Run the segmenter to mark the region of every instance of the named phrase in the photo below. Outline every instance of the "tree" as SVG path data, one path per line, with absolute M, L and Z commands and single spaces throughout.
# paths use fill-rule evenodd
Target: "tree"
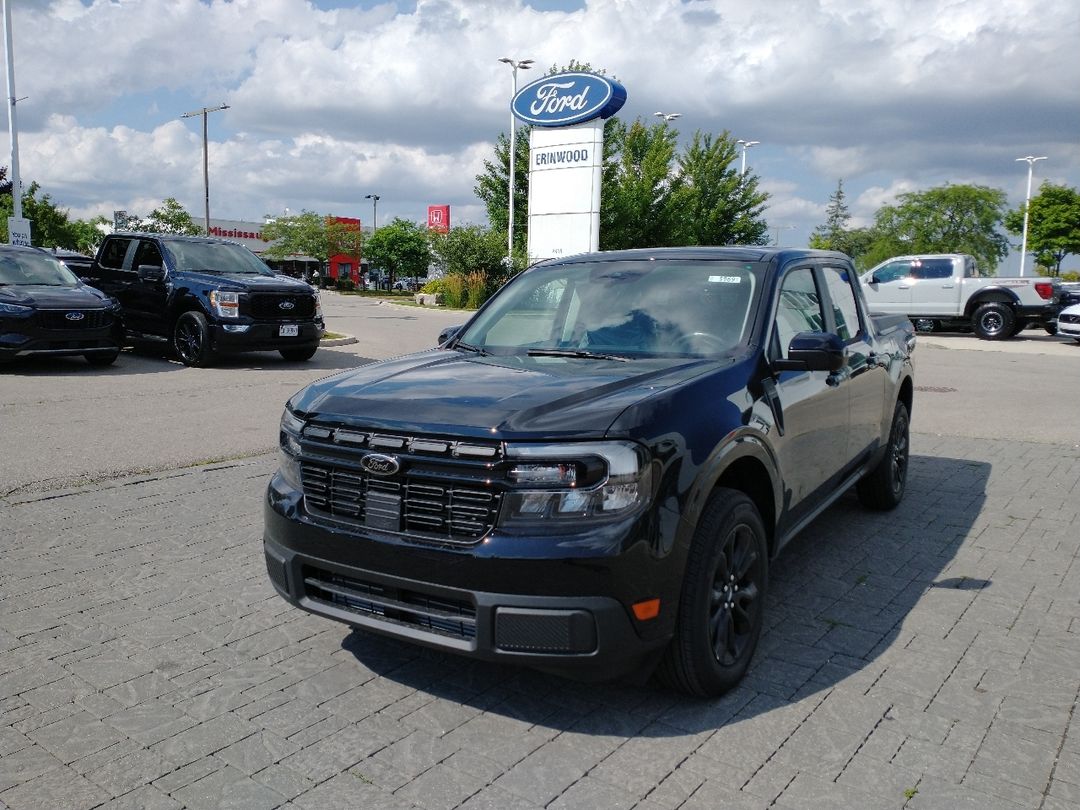
M 492 160 L 484 160 L 484 173 L 476 176 L 477 184 L 473 191 L 485 206 L 490 227 L 494 230 L 502 233 L 505 246 L 508 223 L 509 177 L 509 138 L 507 134 L 500 134 L 497 139 Z M 528 202 L 529 140 L 530 126 L 518 127 L 515 145 L 514 250 L 523 256 L 526 249 Z
M 326 217 L 326 232 L 328 256 L 336 256 L 342 254 L 357 257 L 361 257 L 364 241 L 362 231 L 357 220 L 350 222 L 342 222 L 332 217 Z
M 58 207 L 47 193 L 39 196 L 40 187 L 38 183 L 32 182 L 22 196 L 23 217 L 31 221 L 32 245 L 47 247 L 60 247 L 74 249 L 77 241 L 69 220 L 67 210 Z M 7 194 L 0 197 L 0 225 L 2 229 L 4 241 L 8 241 L 7 218 L 13 215 L 13 195 Z
M 71 228 L 75 241 L 71 247 L 75 250 L 93 256 L 96 251 L 106 232 L 100 226 L 111 226 L 111 221 L 103 215 L 99 215 L 88 220 L 76 220 L 70 223 Z
M 808 242 L 811 248 L 843 252 L 852 258 L 858 267 L 863 268 L 861 259 L 875 240 L 875 232 L 868 228 L 849 229 L 847 226 L 851 217 L 846 201 L 846 195 L 843 189 L 843 182 L 840 178 L 836 191 L 830 196 L 826 211 L 826 222 L 816 227 Z
M 1037 265 L 1045 268 L 1054 276 L 1060 275 L 1062 262 L 1068 254 L 1080 254 L 1080 192 L 1076 189 L 1046 181 L 1040 187 L 1039 194 L 1030 200 L 1027 247 L 1034 255 Z M 1020 236 L 1023 232 L 1024 210 L 1022 206 L 1006 214 L 1004 222 L 1009 232 Z
M 877 211 L 873 228 L 873 241 L 866 251 L 864 260 L 871 265 L 895 255 L 926 253 L 966 253 L 975 256 L 981 270 L 992 274 L 1001 260 L 1008 254 L 1007 238 L 998 231 L 1004 217 L 1006 198 L 1005 191 L 978 185 L 946 185 L 924 191 L 900 194 L 897 205 L 886 205 Z
M 391 223 L 382 226 L 366 239 L 365 253 L 372 265 L 388 271 L 390 284 L 393 285 L 396 276 L 411 276 L 418 277 L 426 274 L 431 260 L 431 253 L 426 229 L 415 223 L 396 217 Z
M 716 138 L 699 130 L 695 132 L 683 155 L 678 158 L 678 174 L 672 184 L 672 210 L 668 216 L 670 231 L 666 244 L 687 245 L 768 244 L 768 225 L 762 217 L 769 194 L 759 190 L 757 176 L 750 172 L 741 175 L 735 168 L 736 142 L 726 130 Z
M 454 227 L 445 233 L 432 232 L 430 236 L 432 254 L 443 266 L 447 274 L 464 276 L 475 273 L 482 273 L 494 287 L 506 279 L 508 272 L 504 261 L 506 244 L 504 236 L 497 228 L 486 228 L 476 225 Z
M 677 133 L 665 124 L 658 124 L 648 127 L 638 120 L 628 127 L 617 120 L 605 129 L 605 153 L 610 156 L 605 162 L 601 194 L 601 214 L 600 245 L 602 249 L 614 249 L 671 244 L 673 217 L 672 196 L 679 183 L 674 173 L 675 153 Z
M 271 258 L 281 259 L 297 254 L 309 256 L 325 263 L 331 254 L 328 233 L 327 217 L 305 209 L 299 215 L 269 218 L 262 229 L 263 237 L 272 243 L 264 250 L 264 254 Z
M 204 228 L 196 224 L 190 215 L 175 198 L 170 197 L 165 199 L 160 207 L 152 210 L 148 216 L 139 223 L 139 228 L 145 232 L 191 235 L 204 235 Z

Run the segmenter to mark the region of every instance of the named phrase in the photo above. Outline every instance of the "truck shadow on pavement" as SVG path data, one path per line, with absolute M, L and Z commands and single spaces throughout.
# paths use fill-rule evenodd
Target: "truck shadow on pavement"
M 982 461 L 911 455 L 906 498 L 895 511 L 883 513 L 863 509 L 853 492 L 844 496 L 795 539 L 772 565 L 764 629 L 755 658 L 743 682 L 729 694 L 709 700 L 686 697 L 653 682 L 641 687 L 624 683 L 581 683 L 533 671 L 471 661 L 356 630 L 341 642 L 360 664 L 388 680 L 473 709 L 505 716 L 537 727 L 570 734 L 666 737 L 713 730 L 828 693 L 843 683 L 862 694 L 872 689 L 886 666 L 878 660 L 884 652 L 903 648 L 916 634 L 903 626 L 918 612 L 923 628 L 930 624 L 944 636 L 974 598 L 994 584 L 950 567 L 959 548 L 977 525 L 992 465 Z

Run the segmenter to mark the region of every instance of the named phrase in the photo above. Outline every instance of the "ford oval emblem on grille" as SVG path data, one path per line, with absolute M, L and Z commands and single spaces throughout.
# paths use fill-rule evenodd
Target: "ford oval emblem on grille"
M 385 476 L 395 475 L 400 469 L 400 463 L 396 457 L 380 454 L 368 454 L 360 459 L 360 466 L 367 472 L 374 475 Z
M 85 316 L 83 312 L 74 311 L 72 312 L 68 312 L 65 314 L 65 318 L 70 321 L 79 321 L 84 320 Z
M 279 308 L 286 311 L 291 310 L 295 308 L 295 303 L 290 300 L 284 300 L 279 303 Z

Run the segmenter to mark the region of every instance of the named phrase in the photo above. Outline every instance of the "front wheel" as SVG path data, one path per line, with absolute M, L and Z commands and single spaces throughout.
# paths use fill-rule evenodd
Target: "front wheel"
M 972 321 L 972 326 L 975 333 L 980 339 L 989 340 L 1000 340 L 1012 336 L 1015 319 L 1013 310 L 1006 304 L 999 302 L 988 302 L 978 307 L 974 314 Z
M 755 651 L 762 625 L 767 583 L 767 544 L 765 527 L 754 503 L 743 492 L 719 487 L 710 497 L 700 519 L 691 544 L 674 634 L 657 674 L 671 686 L 695 696 L 718 696 L 735 686 L 746 672 Z
M 280 355 L 286 360 L 291 361 L 305 361 L 311 358 L 316 353 L 318 346 L 314 345 L 309 347 L 282 349 L 279 350 Z
M 173 346 L 177 356 L 184 365 L 192 367 L 203 367 L 209 365 L 213 359 L 209 329 L 205 316 L 201 312 L 189 311 L 181 314 L 175 324 L 173 334 Z
M 906 405 L 902 402 L 898 402 L 895 409 L 885 454 L 875 468 L 857 483 L 856 488 L 859 499 L 866 507 L 878 510 L 891 510 L 901 502 L 906 488 L 906 479 L 909 462 L 909 415 Z

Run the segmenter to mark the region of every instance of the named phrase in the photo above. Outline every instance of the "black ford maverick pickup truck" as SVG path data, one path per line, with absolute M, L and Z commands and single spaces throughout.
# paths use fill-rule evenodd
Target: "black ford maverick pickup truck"
M 324 328 L 318 294 L 308 283 L 276 274 L 246 247 L 228 240 L 152 233 L 114 233 L 105 237 L 85 279 L 120 302 L 129 341 L 169 343 L 181 362 L 192 367 L 210 365 L 218 353 L 277 350 L 286 360 L 307 360 L 316 353 Z
M 700 696 L 718 694 L 736 684 L 751 661 L 762 624 L 770 561 L 797 532 L 851 486 L 871 509 L 893 509 L 905 493 L 912 391 L 912 325 L 902 316 L 869 317 L 851 260 L 839 253 L 747 247 L 661 249 L 589 254 L 538 264 L 515 278 L 438 348 L 345 372 L 314 383 L 291 398 L 280 421 L 281 461 L 265 497 L 265 555 L 270 578 L 281 596 L 303 609 L 362 628 L 486 660 L 516 663 L 583 678 L 608 678 L 654 670 L 675 687 Z

